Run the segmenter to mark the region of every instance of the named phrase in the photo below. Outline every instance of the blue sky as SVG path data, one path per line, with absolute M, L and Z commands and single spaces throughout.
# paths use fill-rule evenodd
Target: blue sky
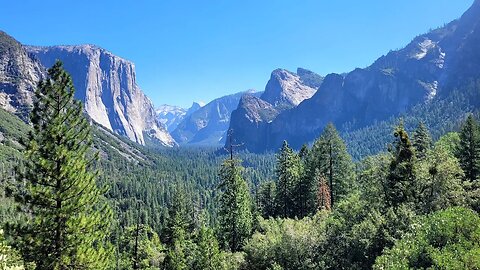
M 404 0 L 400 1 L 372 0 L 357 1 L 353 0 L 272 0 L 268 1 L 252 0 L 235 1 L 231 0 L 149 1 L 96 0 L 68 1 L 0 0 L 0 29 L 5 31 L 24 44 L 35 45 L 80 44 L 86 43 L 95 44 L 135 63 L 138 83 L 156 105 L 165 103 L 187 107 L 194 101 L 209 101 L 219 96 L 249 89 L 263 90 L 272 70 L 276 68 L 284 68 L 295 71 L 297 67 L 307 68 L 323 75 L 334 72 L 344 72 L 371 64 L 375 59 L 391 50 L 403 47 L 417 35 L 457 18 L 472 4 L 474 0 Z

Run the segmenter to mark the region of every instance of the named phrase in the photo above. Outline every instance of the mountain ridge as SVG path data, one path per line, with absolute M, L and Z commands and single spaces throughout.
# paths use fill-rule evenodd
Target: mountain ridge
M 301 102 L 298 106 L 282 112 L 271 122 L 260 128 L 249 127 L 248 138 L 236 137 L 237 143 L 241 143 L 250 151 L 261 152 L 279 148 L 285 138 L 293 147 L 298 148 L 303 144 L 314 140 L 321 132 L 327 123 L 332 122 L 342 132 L 353 131 L 393 117 L 407 113 L 416 105 L 440 100 L 448 96 L 453 89 L 462 88 L 470 78 L 480 78 L 480 56 L 478 48 L 480 41 L 480 5 L 478 0 L 460 18 L 430 32 L 417 36 L 405 47 L 382 56 L 366 68 L 358 68 L 344 75 L 332 73 L 326 76 L 318 90 L 312 97 Z M 268 143 L 258 144 L 250 137 L 268 136 Z M 232 127 L 238 129 L 243 127 L 232 122 Z

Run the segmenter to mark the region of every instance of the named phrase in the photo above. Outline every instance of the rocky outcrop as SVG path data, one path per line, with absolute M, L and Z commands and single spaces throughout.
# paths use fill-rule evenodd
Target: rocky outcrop
M 381 57 L 370 66 L 362 69 L 356 69 L 344 75 L 332 74 L 326 76 L 318 90 L 311 98 L 305 100 L 296 107 L 284 111 L 265 127 L 255 129 L 249 128 L 249 138 L 236 138 L 251 151 L 263 151 L 280 147 L 283 140 L 287 139 L 292 146 L 299 147 L 304 143 L 314 140 L 321 132 L 327 123 L 333 122 L 340 131 L 350 131 L 367 126 L 380 121 L 406 113 L 416 105 L 436 101 L 447 95 L 452 91 L 480 79 L 480 51 L 478 45 L 480 41 L 480 1 L 476 0 L 470 9 L 459 19 L 443 27 L 417 37 L 403 49 L 391 52 Z M 269 137 L 268 143 L 258 145 L 256 141 L 248 139 L 257 136 Z
M 173 138 L 180 144 L 201 145 L 219 145 L 225 143 L 225 134 L 228 129 L 230 122 L 231 112 L 236 109 L 240 99 L 244 93 L 249 93 L 254 95 L 258 95 L 262 93 L 256 93 L 252 90 L 222 97 L 221 97 L 210 102 L 185 118 L 172 133 Z
M 136 77 L 134 64 L 94 45 L 80 45 L 78 46 L 59 46 L 43 47 L 29 46 L 25 47 L 29 53 L 35 56 L 46 67 L 52 66 L 57 59 L 63 62 L 65 68 L 72 76 L 76 91 L 75 96 L 84 103 L 85 111 L 95 122 L 116 133 L 127 137 L 131 140 L 141 144 L 149 142 L 159 143 L 166 146 L 174 146 L 175 142 L 162 124 L 157 120 L 155 111 L 152 103 L 136 84 Z
M 233 133 L 233 139 L 242 143 L 249 142 L 244 146 L 249 149 L 261 149 L 270 144 L 270 137 L 267 136 L 268 132 L 269 124 L 281 113 L 296 107 L 302 102 L 315 94 L 316 88 L 322 85 L 323 81 L 323 77 L 309 70 L 298 68 L 297 74 L 284 69 L 277 69 L 273 71 L 263 93 L 260 97 L 255 97 L 247 94 L 242 97 L 236 110 L 232 112 L 232 117 L 230 127 Z
M 244 94 L 242 97 L 236 110 L 233 111 L 231 117 L 230 129 L 232 138 L 234 143 L 248 141 L 250 148 L 261 148 L 263 145 L 268 144 L 269 137 L 267 135 L 266 137 L 268 124 L 279 114 L 279 110 L 269 103 L 257 97 L 250 94 Z M 230 143 L 228 140 L 226 143 Z
M 300 76 L 284 69 L 278 69 L 273 71 L 269 80 L 261 97 L 261 99 L 276 107 L 287 109 L 294 107 L 301 103 L 304 100 L 312 97 L 316 90 L 316 89 L 304 84 Z
M 46 73 L 45 68 L 35 59 L 31 57 L 19 42 L 4 32 L 0 30 L 0 107 L 8 111 L 16 114 L 24 119 L 28 116 L 28 108 L 32 103 L 32 97 L 38 81 L 46 77 Z

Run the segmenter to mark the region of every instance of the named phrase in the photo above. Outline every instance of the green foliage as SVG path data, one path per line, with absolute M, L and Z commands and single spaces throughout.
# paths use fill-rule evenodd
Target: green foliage
M 242 177 L 242 168 L 240 165 L 238 160 L 229 159 L 224 161 L 221 167 L 220 174 L 221 183 L 219 187 L 222 191 L 220 198 L 219 221 L 219 234 L 223 244 L 228 249 L 235 252 L 240 250 L 244 243 L 244 242 L 251 234 L 253 220 L 252 213 L 252 204 L 249 191 L 245 181 Z
M 445 209 L 451 206 L 458 206 L 466 204 L 466 195 L 462 181 L 464 174 L 457 159 L 449 152 L 448 148 L 441 145 L 435 145 L 435 148 L 426 153 L 425 157 L 416 164 L 416 181 L 417 201 L 416 205 L 419 210 L 424 213 L 428 213 L 439 210 Z
M 18 252 L 11 247 L 7 245 L 3 235 L 3 230 L 0 230 L 0 269 L 11 270 L 20 270 L 24 269 L 23 264 L 23 262 Z
M 457 153 L 457 156 L 463 169 L 465 173 L 466 180 L 472 182 L 477 180 L 480 174 L 480 132 L 479 127 L 477 122 L 472 115 L 469 115 L 466 120 L 461 129 L 460 134 L 460 142 Z
M 314 143 L 307 161 L 307 166 L 308 174 L 310 178 L 314 177 L 316 169 L 319 169 L 321 174 L 325 176 L 330 188 L 331 202 L 331 206 L 334 207 L 336 201 L 339 201 L 346 196 L 355 186 L 353 181 L 354 179 L 354 167 L 350 156 L 347 151 L 346 146 L 344 142 L 331 122 L 325 128 L 323 132 L 320 136 Z M 317 182 L 313 184 L 316 186 Z
M 432 140 L 428 130 L 423 122 L 420 122 L 413 134 L 413 146 L 415 150 L 416 156 L 419 159 L 423 159 L 426 155 L 426 153 L 430 148 L 432 144 Z
M 267 181 L 269 182 L 262 183 L 259 188 L 257 192 L 257 206 L 260 213 L 262 217 L 274 217 L 276 214 L 276 184 L 272 181 Z
M 297 201 L 297 197 L 295 193 L 295 189 L 299 182 L 303 174 L 303 167 L 299 156 L 291 149 L 286 141 L 284 141 L 280 152 L 277 156 L 277 161 L 276 170 L 277 180 L 276 197 L 275 195 L 277 210 L 277 214 L 282 217 L 293 217 L 297 215 L 297 205 L 301 203 Z
M 195 256 L 195 261 L 192 269 L 205 270 L 214 270 L 227 269 L 227 265 L 225 263 L 225 255 L 219 250 L 219 245 L 212 229 L 202 225 L 196 234 L 196 242 L 197 246 Z
M 322 234 L 325 224 L 326 212 L 321 212 L 311 218 L 307 217 L 301 220 L 287 219 L 275 218 L 277 219 L 260 220 L 260 229 L 250 238 L 245 246 L 246 268 L 251 269 L 317 269 L 322 266 L 316 259 L 316 248 L 321 241 L 323 236 Z
M 429 215 L 416 225 L 414 231 L 396 243 L 391 249 L 387 249 L 381 257 L 377 258 L 374 269 L 480 269 L 480 216 L 471 210 L 463 208 L 449 208 Z
M 138 269 L 157 269 L 164 264 L 163 263 L 165 257 L 164 248 L 157 234 L 149 227 L 141 224 L 138 228 Z M 135 241 L 137 237 L 137 226 L 126 227 L 120 237 L 118 244 L 118 249 L 119 255 L 117 259 L 118 260 L 117 269 L 131 269 L 134 263 L 135 257 Z
M 318 254 L 320 254 L 318 260 L 322 260 L 325 265 L 325 269 L 371 269 L 375 259 L 382 251 L 385 247 L 392 246 L 395 240 L 399 239 L 409 230 L 410 226 L 416 215 L 413 211 L 404 205 L 400 206 L 395 209 L 389 208 L 382 210 L 369 207 L 367 200 L 361 198 L 360 194 L 354 194 L 339 203 L 330 216 L 325 225 L 326 230 L 325 240 L 319 247 Z
M 456 156 L 458 148 L 458 146 L 460 143 L 460 137 L 458 133 L 456 132 L 450 132 L 439 138 L 439 140 L 435 143 L 435 147 L 443 149 L 453 156 Z
M 415 152 L 408 135 L 403 126 L 403 122 L 401 122 L 394 132 L 395 139 L 392 159 L 390 165 L 390 171 L 387 177 L 385 186 L 386 200 L 388 206 L 397 206 L 403 203 L 415 202 L 415 173 L 414 169 L 415 159 Z
M 105 242 L 110 229 L 111 212 L 102 197 L 104 191 L 98 188 L 95 181 L 96 173 L 92 171 L 94 158 L 89 152 L 91 144 L 90 126 L 84 117 L 81 104 L 73 100 L 74 90 L 70 76 L 63 70 L 61 62 L 57 62 L 49 71 L 49 79 L 40 83 L 37 91 L 32 114 L 33 131 L 29 135 L 29 140 L 25 146 L 25 166 L 18 169 L 15 188 L 10 192 L 23 207 L 23 211 L 28 213 L 28 223 L 15 226 L 9 232 L 15 238 L 15 242 L 27 262 L 35 262 L 37 269 L 107 269 L 111 260 L 111 250 Z

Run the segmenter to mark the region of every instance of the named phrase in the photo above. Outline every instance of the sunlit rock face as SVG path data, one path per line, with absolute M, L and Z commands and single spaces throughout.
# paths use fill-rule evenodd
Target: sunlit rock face
M 71 74 L 76 90 L 75 97 L 83 102 L 87 114 L 96 122 L 116 133 L 127 137 L 131 140 L 141 144 L 151 141 L 167 146 L 172 146 L 176 143 L 166 130 L 162 123 L 158 122 L 152 102 L 142 91 L 136 83 L 135 67 L 133 63 L 114 55 L 102 48 L 92 45 L 80 45 L 76 46 L 52 46 L 48 47 L 26 46 L 26 50 L 37 59 L 46 67 L 52 66 L 57 59 L 62 61 L 66 70 Z

